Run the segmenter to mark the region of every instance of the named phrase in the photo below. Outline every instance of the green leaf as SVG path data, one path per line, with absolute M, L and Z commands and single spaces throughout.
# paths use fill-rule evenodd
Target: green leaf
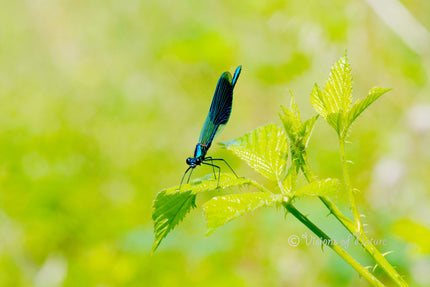
M 280 117 L 284 125 L 285 131 L 287 132 L 288 136 L 292 142 L 295 142 L 300 135 L 300 134 L 302 130 L 302 124 L 295 114 L 291 110 L 284 108 L 286 107 L 281 106 L 282 110 L 283 110 L 283 114 L 279 114 Z
M 288 135 L 292 158 L 293 165 L 296 164 L 300 165 L 305 155 L 307 146 L 312 132 L 319 115 L 313 117 L 313 118 L 308 119 L 303 124 L 298 116 L 299 114 L 298 108 L 294 101 L 294 98 L 292 98 L 292 103 L 289 110 L 281 106 L 284 114 L 279 114 L 280 118 L 283 123 L 285 130 Z M 292 189 L 290 187 L 289 189 L 288 184 L 284 188 L 283 192 L 288 192 Z M 288 173 L 292 172 L 290 167 L 290 169 Z M 284 179 L 284 184 L 287 179 Z
M 352 75 L 349 63 L 346 54 L 336 62 L 332 68 L 328 79 L 325 84 L 323 91 L 315 84 L 314 88 L 311 95 L 311 104 L 318 113 L 325 118 L 328 123 L 334 128 L 340 137 L 346 137 L 350 126 L 359 115 L 372 103 L 390 89 L 374 88 L 370 90 L 368 95 L 365 99 L 357 101 L 351 108 L 352 100 Z
M 248 212 L 253 211 L 262 206 L 272 206 L 276 203 L 281 202 L 283 198 L 281 194 L 274 194 L 267 192 L 259 192 L 255 193 L 234 194 L 225 196 L 214 197 L 203 205 L 203 209 L 207 220 L 208 235 L 214 231 L 219 227 L 232 220 Z
M 334 128 L 339 135 L 344 131 L 346 123 L 344 121 L 346 114 L 350 108 L 352 101 L 352 75 L 350 66 L 346 54 L 334 64 L 332 68 L 328 79 L 325 84 L 323 91 L 315 83 L 311 96 L 311 103 L 314 108 L 321 116 L 325 118 L 330 125 Z
M 314 84 L 314 89 L 312 90 L 311 97 L 311 104 L 314 108 L 323 118 L 327 118 L 327 111 L 326 106 L 324 100 L 323 94 L 321 90 L 317 84 Z
M 319 116 L 320 115 L 317 115 L 305 121 L 303 124 L 302 132 L 303 136 L 304 147 L 306 148 L 309 142 L 310 137 L 314 128 L 316 122 Z
M 196 207 L 195 202 L 196 194 L 193 194 L 192 190 L 170 194 L 166 190 L 162 190 L 157 196 L 153 204 L 153 212 L 152 216 L 154 223 L 154 230 L 155 238 L 152 249 L 152 254 L 156 250 L 161 242 L 174 227 L 181 222 L 186 215 L 194 208 Z
M 352 124 L 355 120 L 364 110 L 381 96 L 387 92 L 391 90 L 390 89 L 380 88 L 382 87 L 377 87 L 371 89 L 366 97 L 366 98 L 357 101 L 348 112 L 347 116 L 348 126 Z
M 208 174 L 201 178 L 196 179 L 188 184 L 183 184 L 180 191 L 178 190 L 179 186 L 172 187 L 165 190 L 169 194 L 177 193 L 185 190 L 191 190 L 195 193 L 205 192 L 206 191 L 217 190 L 218 186 L 219 188 L 223 189 L 235 186 L 248 185 L 253 185 L 259 188 L 259 185 L 253 180 L 242 177 L 237 177 L 230 173 L 221 173 L 219 183 L 219 187 L 218 184 L 218 179 L 214 179 L 213 174 Z
M 297 177 L 298 169 L 299 167 L 297 166 L 299 165 L 294 162 L 293 162 L 289 169 L 287 174 L 282 184 L 283 189 L 282 192 L 287 194 L 292 192 L 296 187 Z
M 297 190 L 294 194 L 297 197 L 306 197 L 325 196 L 331 194 L 335 192 L 339 189 L 339 181 L 336 179 L 324 179 L 326 180 L 321 180 L 312 182 Z
M 196 207 L 195 202 L 197 193 L 218 189 L 217 188 L 218 181 L 213 179 L 211 174 L 183 186 L 178 190 L 179 186 L 177 186 L 160 191 L 153 203 L 153 212 L 152 216 L 154 224 L 154 230 L 155 238 L 152 249 L 152 253 L 157 249 L 163 238 L 165 238 L 169 232 L 173 230 L 176 225 L 180 223 L 191 210 Z M 231 174 L 221 174 L 219 185 L 220 188 L 226 188 L 234 186 L 253 185 L 263 191 L 262 187 L 252 180 L 244 178 L 237 178 Z
M 309 119 L 303 123 L 301 121 L 299 117 L 297 116 L 299 113 L 297 105 L 296 106 L 293 98 L 292 100 L 291 108 L 287 109 L 282 106 L 283 114 L 279 114 L 281 120 L 287 133 L 290 140 L 291 147 L 294 148 L 295 152 L 302 152 L 307 146 L 308 142 L 316 121 L 318 119 L 318 115 L 314 117 Z
M 340 113 L 332 113 L 327 116 L 326 120 L 329 124 L 329 125 L 333 127 L 338 134 L 340 135 L 344 129 L 344 123 L 342 113 L 338 112 Z
M 324 88 L 323 94 L 325 107 L 329 115 L 331 113 L 336 113 L 348 110 L 352 102 L 352 75 L 350 65 L 347 58 L 346 53 L 333 65 L 331 72 L 327 81 Z
M 246 161 L 251 167 L 264 176 L 272 180 L 276 180 L 281 177 L 281 175 L 285 169 L 288 152 L 287 136 L 282 128 L 274 124 L 270 124 L 256 129 L 235 140 L 223 144 L 228 150 L 232 151 L 240 158 Z
M 290 105 L 290 109 L 293 115 L 297 118 L 300 123 L 301 119 L 301 118 L 299 110 L 297 105 L 295 101 L 293 93 L 290 90 L 291 100 Z

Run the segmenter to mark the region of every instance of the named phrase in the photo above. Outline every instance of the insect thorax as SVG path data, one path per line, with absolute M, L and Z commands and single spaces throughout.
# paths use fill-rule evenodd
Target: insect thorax
M 199 142 L 196 146 L 194 154 L 194 157 L 203 160 L 206 154 L 209 147 L 200 143 Z

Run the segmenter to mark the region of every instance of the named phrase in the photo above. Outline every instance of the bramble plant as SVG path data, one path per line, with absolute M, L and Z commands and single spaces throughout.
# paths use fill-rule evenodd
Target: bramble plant
M 314 223 L 294 206 L 295 201 L 303 197 L 315 197 L 322 201 L 331 214 L 338 220 L 373 259 L 376 265 L 383 269 L 393 282 L 399 286 L 409 286 L 367 237 L 363 229 L 347 165 L 345 142 L 352 124 L 367 107 L 390 89 L 372 88 L 364 99 L 352 103 L 352 75 L 346 53 L 332 68 L 328 79 L 322 89 L 315 84 L 311 97 L 311 104 L 319 114 L 303 122 L 292 94 L 290 108 L 281 107 L 283 112 L 279 114 L 283 127 L 271 124 L 260 127 L 232 141 L 222 144 L 225 148 L 231 151 L 264 177 L 277 183 L 277 191 L 271 191 L 252 179 L 240 178 L 230 174 L 220 174 L 219 187 L 223 189 L 247 185 L 255 188 L 255 192 L 250 192 L 217 196 L 203 204 L 209 234 L 226 223 L 260 207 L 281 206 L 307 227 L 320 239 L 350 265 L 373 286 L 385 286 L 369 269 L 358 262 Z M 181 222 L 190 210 L 196 207 L 195 200 L 198 193 L 217 189 L 217 182 L 212 175 L 208 175 L 183 186 L 179 191 L 177 186 L 160 191 L 153 204 L 153 215 L 155 239 L 152 250 L 153 253 L 161 242 L 174 227 Z M 307 146 L 315 124 L 320 115 L 334 129 L 338 135 L 343 176 L 343 180 L 329 178 L 321 179 L 314 175 L 307 159 Z M 329 197 L 339 191 L 345 190 L 348 194 L 353 220 L 344 215 Z M 304 174 L 307 184 L 301 187 L 295 186 L 300 172 Z M 289 167 L 287 162 L 288 154 L 291 158 Z

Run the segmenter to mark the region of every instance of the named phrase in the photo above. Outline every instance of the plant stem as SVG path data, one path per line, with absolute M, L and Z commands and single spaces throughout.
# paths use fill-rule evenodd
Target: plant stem
M 366 251 L 377 263 L 398 286 L 409 286 L 406 282 L 394 268 L 385 258 L 379 251 L 370 241 L 364 232 L 358 233 L 355 231 L 356 227 L 353 221 L 346 217 L 329 198 L 324 196 L 320 196 L 319 198 L 340 223 L 357 239 L 358 239 L 361 245 Z M 306 179 L 310 183 L 316 180 L 316 178 L 311 169 L 307 160 L 306 153 L 303 153 L 301 159 L 301 167 Z
M 291 204 L 287 201 L 283 201 L 282 203 L 285 208 L 295 217 L 301 222 L 309 228 L 314 234 L 318 236 L 322 242 L 328 246 L 334 251 L 342 258 L 352 267 L 373 286 L 385 286 L 374 276 L 367 269 L 362 266 L 343 249 L 338 245 L 334 243 L 329 236 L 320 229 L 305 216 L 299 211 Z
M 331 214 L 333 214 L 344 226 L 346 228 L 353 233 L 355 233 L 355 226 L 354 222 L 344 215 L 343 214 L 337 207 L 328 197 L 324 196 L 319 196 L 319 198 L 329 210 Z M 306 180 L 310 183 L 316 181 L 316 177 L 312 171 L 307 160 L 307 156 L 305 152 L 303 152 L 301 158 L 300 157 L 301 164 L 301 168 L 305 176 Z
M 356 225 L 356 232 L 361 234 L 363 230 L 360 215 L 357 206 L 354 192 L 349 175 L 347 165 L 346 155 L 345 148 L 345 139 L 342 137 L 340 137 L 339 140 L 341 159 L 344 181 L 348 191 L 351 208 Z

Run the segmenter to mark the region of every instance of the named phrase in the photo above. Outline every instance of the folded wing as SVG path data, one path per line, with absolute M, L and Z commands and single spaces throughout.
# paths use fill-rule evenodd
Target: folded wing
M 233 79 L 229 72 L 224 72 L 221 76 L 217 84 L 216 88 L 209 112 L 200 134 L 199 143 L 206 146 L 209 148 L 212 142 L 215 137 L 223 128 L 228 121 L 231 113 L 233 96 L 233 90 L 241 70 L 241 65 L 236 70 Z

